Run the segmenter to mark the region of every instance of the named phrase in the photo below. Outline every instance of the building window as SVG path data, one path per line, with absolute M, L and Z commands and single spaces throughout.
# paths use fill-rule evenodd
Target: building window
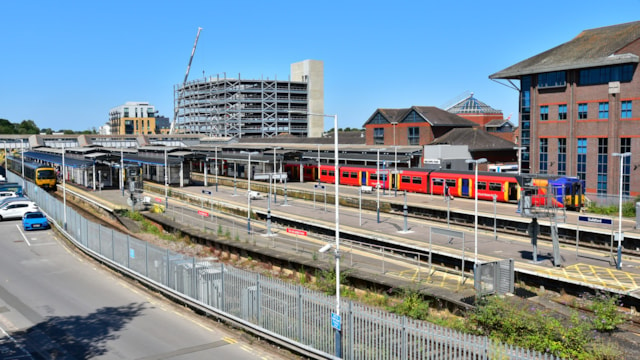
M 411 145 L 418 145 L 420 144 L 419 127 L 409 127 L 408 130 L 408 144 Z
M 608 156 L 608 138 L 598 138 L 598 154 L 597 177 L 597 194 L 607 194 L 607 178 Z
M 558 139 L 558 156 L 557 160 L 558 166 L 557 171 L 558 175 L 566 175 L 566 155 L 567 157 L 566 148 L 566 138 L 562 138 Z
M 623 157 L 623 167 L 622 171 L 623 175 L 622 180 L 622 194 L 626 196 L 630 196 L 630 183 L 631 161 L 631 156 Z M 620 141 L 621 141 L 620 152 L 623 154 L 631 151 L 631 138 L 621 138 Z
M 551 72 L 538 74 L 538 87 L 540 88 L 557 87 L 561 87 L 566 85 L 566 71 L 557 71 L 555 72 Z
M 371 120 L 370 124 L 386 124 L 389 122 L 379 113 L 374 116 L 375 117 Z
M 587 146 L 587 138 L 578 138 L 577 147 L 577 175 L 580 179 L 584 181 L 586 180 Z
M 628 82 L 632 80 L 634 69 L 634 64 L 625 64 L 623 65 L 617 65 L 593 68 L 580 70 L 579 75 L 578 85 L 587 85 L 606 84 L 613 81 Z
M 609 103 L 607 102 L 602 102 L 600 103 L 599 104 L 599 111 L 598 118 L 601 119 L 608 119 L 609 105 Z
M 540 106 L 540 120 L 548 120 L 548 106 L 544 105 L 546 106 Z
M 384 144 L 384 128 L 374 128 L 374 144 L 379 145 Z
M 622 101 L 621 104 L 621 118 L 631 118 L 632 116 L 632 102 L 630 101 Z
M 546 174 L 548 169 L 548 139 L 544 138 L 540 139 L 539 140 L 539 173 L 542 174 Z
M 563 105 L 559 105 L 558 108 L 558 119 L 561 120 L 566 120 L 567 118 L 567 105 L 565 104 Z
M 579 104 L 578 105 L 578 119 L 587 119 L 588 113 L 588 104 L 586 103 L 581 103 Z

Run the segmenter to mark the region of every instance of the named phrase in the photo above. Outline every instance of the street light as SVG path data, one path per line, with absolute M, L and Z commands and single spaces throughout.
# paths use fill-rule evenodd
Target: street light
M 340 306 L 340 247 L 339 238 L 340 234 L 339 225 L 339 167 L 338 144 L 338 115 L 331 115 L 305 112 L 300 112 L 305 115 L 312 116 L 333 117 L 334 121 L 334 167 L 335 185 L 335 248 L 336 280 L 336 317 L 340 326 L 335 328 L 335 357 L 342 358 L 342 338 L 341 329 Z M 299 112 L 289 111 L 289 113 L 299 113 Z
M 64 210 L 63 215 L 63 227 L 66 231 L 67 227 L 67 216 L 66 195 L 66 179 L 65 172 L 66 174 L 65 161 L 65 157 L 66 151 L 63 143 L 62 148 L 62 168 L 63 190 L 63 206 Z
M 527 148 L 523 147 L 513 147 L 513 149 L 518 151 L 518 175 L 521 175 L 521 152 Z M 521 203 L 522 199 L 518 199 L 518 202 L 517 213 L 520 213 L 521 209 Z
M 215 184 L 216 192 L 218 192 L 218 155 L 217 157 L 218 146 L 215 146 Z
M 397 175 L 397 154 L 396 135 L 396 127 L 398 124 L 398 122 L 391 122 L 394 132 L 393 138 L 394 142 L 393 141 L 394 149 L 394 175 Z M 397 196 L 397 184 L 398 183 L 394 184 L 395 193 Z
M 617 257 L 617 262 L 616 267 L 619 271 L 621 268 L 621 246 L 623 239 L 623 235 L 621 227 L 622 227 L 622 199 L 623 177 L 623 161 L 625 157 L 630 157 L 632 152 L 626 152 L 624 153 L 613 153 L 612 155 L 615 157 L 620 157 L 620 165 L 619 188 L 619 224 L 617 242 L 618 240 Z
M 22 170 L 21 168 L 22 174 L 22 183 L 23 191 L 25 190 L 25 186 L 24 171 L 24 142 L 22 143 L 21 154 L 21 158 L 22 166 L 21 164 Z
M 165 147 L 164 152 L 164 178 L 165 198 L 165 211 L 169 210 L 168 209 L 168 159 L 167 150 Z
M 259 154 L 259 152 L 255 151 L 253 152 L 241 151 L 240 154 L 247 154 L 248 156 L 248 177 L 247 175 L 248 180 L 247 193 L 248 204 L 247 209 L 247 226 L 248 232 L 250 235 L 251 231 L 251 227 L 250 223 L 251 219 L 251 155 Z
M 476 160 L 472 159 L 467 159 L 465 163 L 473 163 L 475 170 L 474 190 L 475 206 L 475 216 L 474 239 L 474 249 L 475 247 L 474 256 L 474 283 L 477 275 L 478 257 L 478 180 L 478 165 L 487 162 L 487 158 L 481 158 Z
M 377 168 L 376 173 L 377 186 L 376 184 L 377 189 L 376 194 L 377 192 L 377 223 L 380 223 L 380 171 L 380 151 L 382 150 L 386 150 L 386 148 L 381 148 L 383 149 L 378 148 L 380 149 L 377 149 L 377 160 L 376 164 Z

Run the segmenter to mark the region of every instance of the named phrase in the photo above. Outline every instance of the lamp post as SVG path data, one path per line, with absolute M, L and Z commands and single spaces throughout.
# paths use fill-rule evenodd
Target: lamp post
M 518 151 L 518 175 L 521 175 L 521 152 L 527 148 L 523 147 L 513 147 L 513 149 Z M 521 209 L 521 203 L 522 199 L 518 199 L 517 213 L 520 213 Z
M 124 195 L 124 172 L 123 147 L 121 147 L 121 152 L 120 171 L 120 184 L 122 195 L 123 197 Z
M 377 183 L 376 185 L 377 189 L 376 194 L 377 192 L 377 200 L 376 204 L 377 214 L 377 223 L 380 223 L 380 175 L 381 177 L 380 170 L 380 151 L 382 150 L 386 150 L 386 148 L 381 148 L 383 149 L 377 149 L 377 158 L 376 167 L 377 165 L 376 176 Z
M 64 207 L 63 216 L 63 229 L 65 229 L 66 231 L 67 225 L 67 216 L 66 195 L 66 178 L 65 157 L 66 151 L 63 143 L 62 148 L 62 170 L 63 192 L 63 209 Z
M 616 267 L 619 271 L 621 268 L 621 245 L 623 240 L 622 225 L 622 205 L 623 171 L 623 161 L 625 157 L 630 157 L 632 152 L 626 152 L 624 153 L 613 153 L 612 155 L 615 157 L 620 157 L 620 165 L 619 188 L 619 217 L 617 239 L 618 243 L 617 248 L 617 260 Z
M 215 149 L 215 187 L 217 193 L 218 191 L 218 158 L 217 154 L 218 146 L 216 146 Z
M 25 190 L 25 186 L 24 171 L 24 143 L 22 143 L 21 154 L 21 163 L 22 179 L 22 183 L 23 191 Z
M 342 358 L 342 335 L 341 328 L 340 305 L 340 245 L 339 240 L 340 236 L 339 221 L 339 166 L 338 143 L 338 115 L 331 115 L 315 113 L 304 112 L 302 113 L 311 116 L 333 117 L 334 121 L 334 155 L 335 197 L 335 250 L 336 294 L 336 311 L 335 316 L 338 321 L 338 327 L 334 326 L 335 334 L 335 357 Z M 332 324 L 333 322 L 333 315 L 332 317 Z
M 260 153 L 258 152 L 250 152 L 242 151 L 239 153 L 243 154 L 247 154 L 248 156 L 248 170 L 247 175 L 248 173 L 247 180 L 248 178 L 247 195 L 247 199 L 248 203 L 247 210 L 247 227 L 249 235 L 251 232 L 251 227 L 250 223 L 251 219 L 251 155 L 258 154 Z
M 394 159 L 394 176 L 397 175 L 397 154 L 396 135 L 396 127 L 398 124 L 398 122 L 391 122 L 394 132 L 393 131 Z M 394 184 L 395 195 L 397 196 L 397 184 L 398 183 Z
M 165 147 L 164 152 L 164 178 L 165 198 L 165 211 L 168 210 L 168 163 L 167 154 L 167 150 Z
M 475 206 L 475 210 L 474 239 L 474 283 L 477 275 L 478 257 L 478 181 L 477 183 L 478 175 L 478 165 L 487 162 L 487 158 L 481 158 L 476 160 L 472 159 L 467 159 L 465 163 L 473 163 L 475 169 L 474 190 Z

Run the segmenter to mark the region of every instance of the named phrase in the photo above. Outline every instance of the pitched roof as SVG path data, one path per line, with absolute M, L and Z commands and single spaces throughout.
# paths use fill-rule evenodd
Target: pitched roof
M 453 145 L 468 145 L 470 151 L 484 151 L 509 150 L 513 150 L 515 143 L 511 142 L 490 134 L 483 130 L 478 128 L 456 128 L 449 131 L 444 135 L 436 139 L 428 145 L 446 144 Z
M 449 107 L 445 110 L 451 113 L 458 114 L 502 114 L 502 111 L 495 109 L 491 107 L 485 103 L 475 98 L 473 92 L 469 96 Z
M 490 79 L 516 79 L 524 75 L 555 71 L 628 63 L 638 63 L 640 58 L 637 54 L 623 52 L 625 47 L 634 41 L 640 38 L 640 21 L 627 23 L 592 29 L 582 31 L 579 35 L 570 41 L 522 61 L 489 76 Z
M 412 111 L 414 111 L 427 122 L 432 126 L 448 126 L 469 127 L 478 126 L 475 122 L 466 119 L 436 107 L 428 106 L 412 106 L 411 108 L 395 109 L 377 109 L 365 123 L 364 125 L 368 125 L 379 112 L 389 123 L 399 122 L 399 123 Z

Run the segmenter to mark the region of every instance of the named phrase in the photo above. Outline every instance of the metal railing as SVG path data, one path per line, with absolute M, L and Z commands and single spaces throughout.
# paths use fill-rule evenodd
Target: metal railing
M 305 349 L 308 356 L 333 358 L 335 338 L 331 323 L 331 314 L 335 306 L 335 298 L 303 287 L 219 263 L 212 259 L 200 259 L 161 248 L 89 221 L 72 209 L 65 209 L 60 201 L 28 182 L 25 191 L 58 226 L 67 237 L 86 252 L 134 276 L 146 279 L 160 290 L 188 299 L 216 316 L 232 319 L 259 334 L 267 334 L 294 349 Z M 393 314 L 383 310 L 343 300 L 341 306 L 345 310 L 342 317 L 343 355 L 345 359 L 533 359 L 557 359 L 553 356 L 496 343 L 486 337 L 469 335 L 428 323 Z M 67 230 L 61 226 L 66 210 Z

